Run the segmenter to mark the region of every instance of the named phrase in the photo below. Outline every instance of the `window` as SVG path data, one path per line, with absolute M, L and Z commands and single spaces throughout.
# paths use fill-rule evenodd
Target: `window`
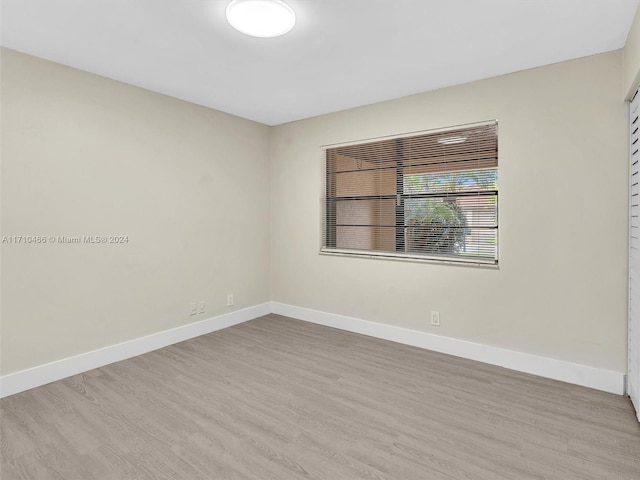
M 498 187 L 497 122 L 492 122 L 395 138 L 327 148 L 325 158 L 324 226 L 321 252 L 373 256 L 425 259 L 470 263 L 498 264 Z

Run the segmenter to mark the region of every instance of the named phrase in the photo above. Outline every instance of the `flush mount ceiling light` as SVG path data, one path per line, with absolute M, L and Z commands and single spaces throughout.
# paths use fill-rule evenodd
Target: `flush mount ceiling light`
M 452 137 L 442 138 L 438 139 L 438 143 L 446 145 L 449 145 L 462 143 L 466 141 L 467 137 L 458 136 L 456 137 Z
M 280 36 L 289 32 L 295 24 L 295 13 L 283 0 L 233 0 L 228 5 L 226 9 L 226 17 L 230 24 L 237 30 L 243 33 L 251 36 L 267 38 Z

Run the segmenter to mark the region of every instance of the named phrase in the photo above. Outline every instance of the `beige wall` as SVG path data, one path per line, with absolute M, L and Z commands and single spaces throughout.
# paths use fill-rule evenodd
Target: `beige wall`
M 635 89 L 640 85 L 640 7 L 637 12 L 629 34 L 627 40 L 623 53 L 624 57 L 623 78 L 623 94 L 628 100 L 635 93 Z
M 626 372 L 627 212 L 627 105 L 621 101 L 622 54 L 612 52 L 274 127 L 271 134 L 272 219 L 272 299 L 279 302 L 396 325 L 620 372 Z M 321 146 L 406 132 L 491 120 L 499 120 L 500 224 L 500 269 L 491 269 L 319 255 L 321 171 Z M 430 327 L 429 310 L 440 310 L 442 327 Z
M 627 106 L 619 98 L 623 61 L 621 52 L 600 55 L 328 115 L 272 128 L 7 50 L 2 50 L 2 213 L 2 235 L 129 235 L 128 245 L 2 245 L 2 375 L 231 311 L 224 305 L 226 293 L 235 292 L 236 309 L 273 300 L 623 372 L 626 368 L 627 182 Z M 321 145 L 481 121 L 498 118 L 500 131 L 500 266 L 499 270 L 317 255 L 320 241 Z M 207 314 L 189 317 L 189 302 L 206 300 Z M 429 310 L 440 310 L 442 327 L 429 326 Z
M 18 53 L 2 49 L 2 235 L 128 235 L 128 245 L 2 245 L 2 375 L 185 324 L 269 300 L 269 127 Z M 206 300 L 207 314 L 190 317 L 188 310 L 190 302 Z M 225 295 L 235 293 L 235 308 L 225 308 Z

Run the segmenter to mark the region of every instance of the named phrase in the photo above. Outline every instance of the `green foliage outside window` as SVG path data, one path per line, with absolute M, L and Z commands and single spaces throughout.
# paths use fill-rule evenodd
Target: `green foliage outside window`
M 456 254 L 465 251 L 466 243 L 466 238 L 470 231 L 467 217 L 457 200 L 457 196 L 446 197 L 450 193 L 497 189 L 497 170 L 492 170 L 481 171 L 440 173 L 405 176 L 404 181 L 404 190 L 406 194 L 441 193 L 446 196 L 434 198 L 409 198 L 405 200 L 405 225 L 407 225 L 407 251 L 412 252 L 430 254 Z M 495 198 L 491 197 L 488 203 L 495 203 Z

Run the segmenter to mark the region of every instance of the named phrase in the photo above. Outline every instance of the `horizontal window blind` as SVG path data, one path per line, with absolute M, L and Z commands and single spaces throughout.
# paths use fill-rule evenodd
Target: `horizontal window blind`
M 456 128 L 398 138 L 378 140 L 326 149 L 325 168 L 324 224 L 322 246 L 323 252 L 420 258 L 478 263 L 497 263 L 498 219 L 498 157 L 497 122 Z

